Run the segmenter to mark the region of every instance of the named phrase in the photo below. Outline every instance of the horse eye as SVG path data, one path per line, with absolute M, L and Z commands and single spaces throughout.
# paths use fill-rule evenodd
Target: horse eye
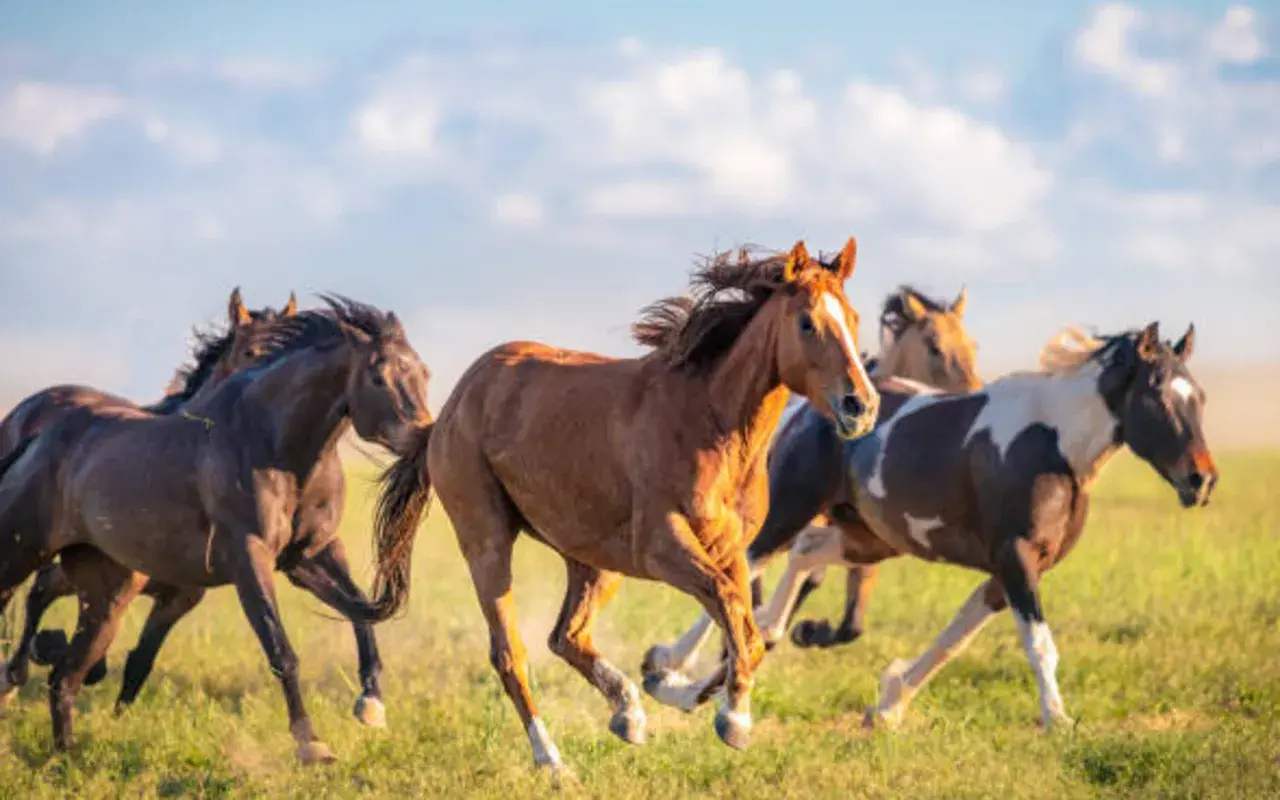
M 810 314 L 806 313 L 799 317 L 799 328 L 802 334 L 807 335 L 814 335 L 816 328 L 812 317 Z

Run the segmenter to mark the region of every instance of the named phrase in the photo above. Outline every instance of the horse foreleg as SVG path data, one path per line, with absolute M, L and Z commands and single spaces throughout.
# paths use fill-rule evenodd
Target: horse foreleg
M 600 655 L 593 645 L 591 630 L 595 616 L 616 592 L 621 582 L 621 576 L 616 573 L 602 571 L 566 557 L 567 575 L 566 595 L 555 627 L 549 639 L 549 648 L 573 667 L 609 701 L 614 711 L 609 726 L 610 731 L 628 743 L 641 745 L 645 740 L 646 718 L 641 704 L 637 687 L 615 666 Z
M 782 638 L 795 607 L 805 595 L 804 588 L 812 572 L 830 565 L 842 563 L 843 554 L 841 533 L 838 528 L 812 526 L 802 531 L 791 548 L 786 570 L 769 604 L 759 615 L 759 620 L 767 647 L 772 647 Z
M 353 600 L 368 604 L 369 598 L 355 583 L 351 576 L 350 567 L 341 541 L 335 538 L 327 546 L 314 556 L 300 561 L 286 572 L 286 576 L 297 586 L 306 590 L 335 610 L 342 612 L 342 600 Z M 352 625 L 357 648 L 359 674 L 362 690 L 356 702 L 353 712 L 357 720 L 370 727 L 386 727 L 386 710 L 381 698 L 379 678 L 382 666 L 373 626 L 367 622 L 355 621 Z
M 877 722 L 892 727 L 898 724 L 913 696 L 949 661 L 965 649 L 994 613 L 1002 609 L 1005 603 L 1003 589 L 998 580 L 990 579 L 971 594 L 954 618 L 925 652 L 911 662 L 895 661 L 887 668 L 881 679 L 879 705 L 868 711 L 863 724 L 872 728 Z
M 1000 572 L 1009 604 L 1012 608 L 1026 655 L 1035 674 L 1039 690 L 1042 722 L 1046 730 L 1058 725 L 1072 725 L 1074 721 L 1066 713 L 1056 677 L 1059 656 L 1049 628 L 1044 618 L 1038 591 L 1038 554 L 1034 545 L 1026 539 L 1017 539 L 1003 556 Z
M 137 643 L 126 659 L 122 687 L 116 702 L 115 710 L 117 714 L 123 713 L 134 701 L 151 672 L 158 652 L 174 625 L 189 613 L 203 599 L 204 589 L 198 588 L 156 587 L 153 582 L 147 589 L 154 593 L 155 599 Z

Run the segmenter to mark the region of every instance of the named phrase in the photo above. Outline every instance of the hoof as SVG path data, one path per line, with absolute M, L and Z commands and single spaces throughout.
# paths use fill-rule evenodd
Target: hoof
M 714 729 L 719 738 L 726 744 L 736 750 L 745 750 L 749 744 L 751 721 L 750 716 L 721 709 L 717 714 L 714 721 Z
M 357 700 L 353 712 L 356 719 L 365 726 L 375 728 L 386 728 L 386 709 L 381 700 L 377 697 L 362 694 Z
M 13 683 L 9 678 L 7 669 L 0 668 L 0 709 L 6 708 L 18 692 L 18 686 Z
M 609 730 L 623 741 L 633 745 L 643 745 L 646 740 L 646 717 L 642 709 L 637 707 L 629 709 L 624 708 L 618 711 L 613 715 L 609 723 Z
M 337 757 L 325 743 L 319 740 L 313 740 L 298 746 L 297 757 L 300 763 L 304 765 L 325 764 L 337 761 Z
M 1042 718 L 1041 724 L 1045 734 L 1057 731 L 1064 731 L 1073 729 L 1077 725 L 1077 721 L 1063 712 L 1047 715 Z
M 538 768 L 546 771 L 550 777 L 553 785 L 558 789 L 562 789 L 572 787 L 576 788 L 581 786 L 580 782 L 574 772 L 562 762 L 558 761 L 553 763 L 537 764 Z
M 108 674 L 108 667 L 105 657 L 94 664 L 86 675 L 84 685 L 89 686 L 96 685 L 106 678 Z
M 62 659 L 69 648 L 69 642 L 64 631 L 58 629 L 40 630 L 34 638 L 30 647 L 30 659 L 39 666 L 50 667 Z
M 679 672 L 664 672 L 659 674 L 650 674 L 644 675 L 643 684 L 644 691 L 661 704 L 677 708 L 687 712 L 692 711 L 697 704 L 696 699 L 689 689 L 692 683 L 689 679 Z
M 641 673 L 648 682 L 650 676 L 659 676 L 672 670 L 671 648 L 657 644 L 648 649 L 642 658 Z

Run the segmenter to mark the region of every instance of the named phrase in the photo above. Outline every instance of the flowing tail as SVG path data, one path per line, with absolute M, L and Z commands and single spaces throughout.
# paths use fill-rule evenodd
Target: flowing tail
M 413 546 L 419 525 L 429 506 L 431 490 L 427 464 L 427 455 L 433 425 L 428 425 L 423 430 L 412 452 L 396 460 L 380 476 L 381 493 L 377 505 L 374 536 L 377 562 L 374 585 L 373 617 L 367 621 L 376 622 L 388 619 L 401 610 L 409 595 Z

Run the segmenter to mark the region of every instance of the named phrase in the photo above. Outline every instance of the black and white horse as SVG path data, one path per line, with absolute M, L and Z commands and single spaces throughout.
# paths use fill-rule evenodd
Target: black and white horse
M 1095 338 L 1071 330 L 1055 338 L 1041 353 L 1042 371 L 1010 375 L 970 394 L 943 394 L 892 379 L 881 383 L 882 417 L 871 435 L 832 448 L 833 435 L 819 416 L 803 409 L 778 441 L 770 463 L 771 507 L 760 536 L 793 543 L 788 570 L 769 607 L 758 615 L 767 638 L 780 636 L 807 573 L 830 564 L 869 564 L 902 554 L 964 566 L 989 574 L 931 646 L 912 662 L 894 661 L 882 678 L 879 705 L 868 713 L 868 722 L 897 723 L 913 695 L 947 662 L 963 649 L 993 614 L 1011 605 L 1040 690 L 1042 718 L 1046 726 L 1068 721 L 1056 679 L 1057 651 L 1040 605 L 1039 577 L 1069 553 L 1085 526 L 1090 486 L 1109 457 L 1126 444 L 1176 490 L 1183 507 L 1206 505 L 1218 477 L 1201 428 L 1205 394 L 1185 366 L 1194 347 L 1194 328 L 1173 346 L 1160 341 L 1155 322 L 1141 331 Z M 655 647 L 645 659 L 661 671 L 649 683 L 659 701 L 689 709 L 705 699 L 704 686 L 683 676 L 699 638 L 696 628 L 673 647 Z M 808 485 L 809 491 L 778 491 Z M 805 528 L 816 518 L 828 524 Z

